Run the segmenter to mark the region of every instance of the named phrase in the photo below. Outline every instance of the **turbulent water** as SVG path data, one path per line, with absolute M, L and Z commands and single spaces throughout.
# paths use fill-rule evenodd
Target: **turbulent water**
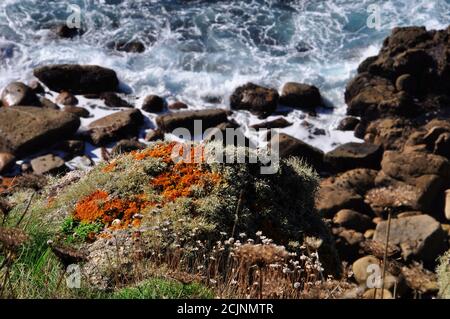
M 228 97 L 236 86 L 251 81 L 280 89 L 286 81 L 308 82 L 319 87 L 324 97 L 334 106 L 333 110 L 323 108 L 315 119 L 299 111 L 291 112 L 286 118 L 295 124 L 283 130 L 325 150 L 331 149 L 335 144 L 353 140 L 352 132 L 344 133 L 334 129 L 345 113 L 343 95 L 345 84 L 354 73 L 359 63 L 367 56 L 376 54 L 383 40 L 394 26 L 423 25 L 429 28 L 445 28 L 450 22 L 450 0 L 391 0 L 387 1 L 351 0 L 310 0 L 197 1 L 115 0 L 73 0 L 69 1 L 13 0 L 0 0 L 0 88 L 14 80 L 30 80 L 34 66 L 60 62 L 96 64 L 112 68 L 117 71 L 124 88 L 128 87 L 137 98 L 135 102 L 138 107 L 147 93 L 159 94 L 170 100 L 182 100 L 193 108 L 228 107 Z M 55 23 L 64 22 L 72 12 L 68 8 L 69 3 L 80 6 L 83 29 L 87 31 L 82 37 L 71 40 L 55 38 L 49 30 Z M 134 40 L 145 42 L 146 50 L 142 55 L 111 51 L 106 44 L 114 40 Z M 372 4 L 378 5 L 381 19 L 381 30 L 367 27 L 368 7 Z M 245 127 L 259 120 L 245 112 L 238 112 L 233 117 Z M 312 137 L 302 124 L 304 120 L 324 129 L 326 135 Z M 212 105 L 210 97 L 221 101 Z M 94 112 L 97 118 L 106 112 Z

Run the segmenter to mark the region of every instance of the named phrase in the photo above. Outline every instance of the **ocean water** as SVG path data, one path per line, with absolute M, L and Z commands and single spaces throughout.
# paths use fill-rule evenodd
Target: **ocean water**
M 146 94 L 159 94 L 170 101 L 181 100 L 193 109 L 229 107 L 229 96 L 236 87 L 249 81 L 279 89 L 288 81 L 306 82 L 318 86 L 331 108 L 320 109 L 316 118 L 295 109 L 285 117 L 294 124 L 283 131 L 327 151 L 344 142 L 356 140 L 351 132 L 341 132 L 334 129 L 344 116 L 346 108 L 343 96 L 346 82 L 353 76 L 359 63 L 366 57 L 377 53 L 383 40 L 394 26 L 423 25 L 430 29 L 445 28 L 450 22 L 450 0 L 393 0 L 383 1 L 361 0 L 247 0 L 243 1 L 169 0 L 77 0 L 65 1 L 47 0 L 0 0 L 0 89 L 13 80 L 30 81 L 34 67 L 51 63 L 70 63 L 97 64 L 114 69 L 130 94 L 130 98 L 139 108 Z M 49 30 L 53 24 L 65 21 L 70 14 L 69 3 L 81 8 L 81 22 L 86 32 L 80 39 L 56 39 Z M 146 45 L 146 51 L 141 54 L 118 52 L 107 49 L 107 43 L 114 40 L 140 40 Z M 379 30 L 367 26 L 369 5 L 376 5 L 380 12 L 381 26 Z M 236 112 L 233 116 L 244 128 L 261 121 L 247 112 Z M 325 131 L 325 135 L 314 136 L 304 127 L 304 120 Z M 83 121 L 84 126 L 94 119 L 112 112 L 96 107 L 92 112 L 94 117 Z M 146 113 L 149 128 L 154 125 L 154 115 Z M 88 101 L 82 99 L 80 103 L 101 105 L 99 101 Z M 220 103 L 210 103 L 212 97 Z M 270 116 L 269 120 L 279 116 Z

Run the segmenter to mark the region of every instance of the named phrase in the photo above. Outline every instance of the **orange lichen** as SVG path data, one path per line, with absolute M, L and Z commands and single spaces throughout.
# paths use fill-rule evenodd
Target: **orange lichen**
M 107 173 L 114 171 L 117 165 L 117 163 L 118 162 L 114 161 L 110 163 L 102 169 L 102 172 Z
M 131 153 L 134 159 L 137 160 L 142 160 L 150 157 L 157 158 L 161 158 L 165 163 L 169 163 L 171 160 L 171 156 L 173 149 L 178 143 L 174 142 L 170 142 L 172 143 L 158 145 L 150 149 L 147 149 L 143 151 L 134 151 Z
M 116 219 L 120 220 L 120 224 L 114 225 L 114 229 L 127 227 L 128 225 L 137 226 L 140 222 L 132 217 L 133 216 L 152 204 L 141 196 L 136 196 L 132 199 L 109 198 L 109 194 L 101 190 L 98 190 L 87 196 L 77 203 L 74 213 L 74 219 L 85 222 L 100 222 L 108 226 Z

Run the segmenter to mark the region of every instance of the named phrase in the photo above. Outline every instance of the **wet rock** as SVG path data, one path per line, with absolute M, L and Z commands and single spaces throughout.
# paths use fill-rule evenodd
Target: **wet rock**
M 343 171 L 358 168 L 371 168 L 375 169 L 379 168 L 382 154 L 382 150 L 379 145 L 364 143 L 357 143 L 351 142 L 339 146 L 335 149 L 325 154 L 324 161 L 333 171 Z
M 132 105 L 113 92 L 106 92 L 100 94 L 100 97 L 104 102 L 106 106 L 114 108 L 133 108 L 133 105 Z
M 76 105 L 78 104 L 78 100 L 74 95 L 69 92 L 63 91 L 56 97 L 56 103 L 64 105 Z
M 132 151 L 141 150 L 145 148 L 146 146 L 145 144 L 138 141 L 134 139 L 123 139 L 125 140 L 120 140 L 112 149 L 111 154 L 112 156 L 116 156 L 120 154 L 128 153 Z
M 74 94 L 92 94 L 106 92 L 113 92 L 117 90 L 119 82 L 115 71 L 99 66 L 89 65 L 61 64 L 59 65 L 49 65 L 37 68 L 33 70 L 34 75 L 50 89 L 57 92 L 68 91 Z
M 12 82 L 5 87 L 2 92 L 1 96 L 1 100 L 4 106 L 8 107 L 21 105 L 26 106 L 40 106 L 39 100 L 36 95 L 30 87 L 21 82 Z
M 67 170 L 67 168 L 65 165 L 65 161 L 61 158 L 52 154 L 46 154 L 48 155 L 41 156 L 31 160 L 31 165 L 34 173 L 39 175 L 46 174 L 56 174 L 61 173 Z
M 115 50 L 124 52 L 133 53 L 143 53 L 145 50 L 145 45 L 140 41 L 118 41 L 116 42 L 111 42 L 107 44 L 107 47 L 111 49 L 115 49 Z
M 260 123 L 252 125 L 251 128 L 258 130 L 261 129 L 266 129 L 283 128 L 293 125 L 285 119 L 281 117 L 278 118 L 270 121 L 267 121 Z
M 91 141 L 96 145 L 103 144 L 107 142 L 129 136 L 135 136 L 139 131 L 139 129 L 143 122 L 143 117 L 141 112 L 135 108 L 130 110 L 122 111 L 114 113 L 99 119 L 89 124 L 88 129 Z
M 66 23 L 62 24 L 60 24 L 53 27 L 52 30 L 58 37 L 63 38 L 73 38 L 79 36 L 80 36 L 85 32 L 80 28 L 72 28 L 68 27 Z
M 358 118 L 354 117 L 345 117 L 345 118 L 341 120 L 337 128 L 337 130 L 344 131 L 353 131 L 360 122 L 360 121 Z
M 0 152 L 9 152 L 17 156 L 23 156 L 37 150 L 42 150 L 56 142 L 68 137 L 75 133 L 80 125 L 79 119 L 72 114 L 49 109 L 18 106 L 13 108 L 0 108 Z
M 2 152 L 0 152 L 0 174 L 5 172 L 14 165 L 16 159 L 14 155 L 10 153 Z
M 446 250 L 447 246 L 445 234 L 441 227 L 440 223 L 430 216 L 426 215 L 420 215 L 396 219 L 392 219 L 391 223 L 390 232 L 389 243 L 399 245 L 402 251 L 403 258 L 408 261 L 412 259 L 422 261 L 429 266 L 433 266 L 437 257 Z M 375 241 L 385 242 L 388 221 L 383 221 L 377 225 L 374 237 Z
M 176 101 L 176 102 L 169 104 L 168 107 L 169 110 L 177 110 L 188 109 L 188 105 L 180 101 Z
M 230 97 L 230 105 L 232 109 L 241 110 L 245 110 L 249 111 L 254 114 L 262 117 L 266 117 L 271 114 L 276 110 L 278 102 L 279 96 L 278 92 L 274 89 L 263 87 L 252 83 L 248 83 L 235 89 L 233 93 Z
M 280 98 L 280 103 L 284 105 L 290 106 L 296 108 L 301 108 L 312 109 L 321 105 L 322 104 L 322 100 L 320 92 L 318 88 L 312 85 L 305 84 L 301 83 L 289 82 L 285 83 L 282 89 L 282 94 Z
M 154 113 L 158 113 L 163 111 L 164 109 L 165 103 L 164 99 L 156 95 L 148 95 L 144 100 L 143 104 L 142 105 L 142 110 L 147 112 Z
M 64 112 L 70 113 L 82 118 L 86 118 L 90 117 L 90 112 L 86 109 L 82 107 L 79 107 L 71 105 L 65 105 L 63 109 Z
M 366 215 L 360 213 L 356 211 L 347 209 L 340 210 L 334 217 L 333 220 L 334 223 L 347 229 L 352 229 L 359 232 L 364 232 L 369 229 L 375 226 L 372 221 L 371 218 Z
M 164 140 L 164 133 L 159 130 L 153 130 L 151 129 L 147 131 L 145 138 L 146 141 L 148 142 L 160 140 Z
M 198 120 L 201 125 L 201 130 L 203 133 L 206 129 L 214 127 L 222 123 L 228 122 L 228 111 L 221 109 L 206 109 L 208 110 L 190 111 L 183 111 L 169 114 L 161 115 L 156 118 L 156 123 L 158 124 L 158 128 L 165 133 L 169 133 L 178 128 L 187 128 L 192 134 L 194 131 L 194 121 Z
M 313 166 L 317 169 L 320 169 L 323 165 L 323 152 L 320 150 L 302 141 L 284 133 L 274 135 L 271 139 L 270 144 L 274 150 L 278 149 L 279 157 L 285 158 L 291 156 L 296 156 L 304 159 L 308 163 Z

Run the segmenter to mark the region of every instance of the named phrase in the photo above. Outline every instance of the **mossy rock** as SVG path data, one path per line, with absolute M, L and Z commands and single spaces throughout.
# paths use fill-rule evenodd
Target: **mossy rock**
M 314 198 L 318 185 L 318 176 L 313 170 L 296 157 L 280 160 L 278 171 L 274 174 L 261 174 L 261 162 L 225 164 L 203 158 L 200 163 L 173 162 L 171 155 L 178 143 L 156 142 L 146 149 L 121 155 L 110 162 L 100 164 L 84 175 L 69 182 L 58 180 L 48 187 L 44 195 L 32 205 L 32 210 L 39 210 L 42 218 L 50 218 L 59 230 L 55 240 L 69 241 L 88 251 L 89 261 L 85 267 L 87 276 L 98 279 L 92 284 L 104 288 L 111 287 L 111 269 L 119 269 L 121 278 L 128 277 L 135 264 L 131 251 L 138 250 L 142 256 L 146 256 L 157 247 L 159 252 L 169 250 L 180 243 L 185 247 L 193 246 L 200 240 L 209 248 L 218 240 L 245 233 L 251 236 L 260 230 L 277 244 L 287 245 L 293 242 L 301 243 L 308 236 L 322 239 L 319 252 L 326 274 L 339 274 L 339 264 L 333 242 L 328 230 L 314 209 Z M 225 154 L 237 153 L 249 157 L 251 150 L 229 146 L 224 149 Z M 194 144 L 191 155 L 200 150 L 207 151 L 216 146 L 212 144 L 200 145 Z M 120 261 L 110 261 L 117 258 L 117 246 L 120 246 Z M 139 243 L 134 239 L 139 234 Z

